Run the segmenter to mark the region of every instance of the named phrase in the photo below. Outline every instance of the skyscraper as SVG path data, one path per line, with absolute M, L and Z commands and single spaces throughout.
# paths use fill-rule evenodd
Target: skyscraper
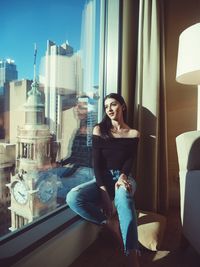
M 77 78 L 75 60 L 76 56 L 74 54 L 73 49 L 67 42 L 61 45 L 62 46 L 58 46 L 53 42 L 48 40 L 46 54 L 42 62 L 41 66 L 42 66 L 40 74 L 40 83 L 44 85 L 45 101 L 45 116 L 48 124 L 52 133 L 55 134 L 57 139 L 59 139 L 60 127 L 61 120 L 62 102 L 63 98 L 70 98 L 70 95 L 75 94 L 77 85 L 76 78 Z
M 5 82 L 14 81 L 12 80 L 17 80 L 18 76 L 17 68 L 16 67 L 16 63 L 15 65 L 14 60 L 8 59 L 4 60 L 0 60 L 0 95 L 4 94 L 4 86 Z
M 4 139 L 5 137 L 5 130 L 4 126 L 5 122 L 5 117 L 4 119 L 6 108 L 6 98 L 5 94 L 7 94 L 6 89 L 6 85 L 7 83 L 7 87 L 9 82 L 17 79 L 18 77 L 18 73 L 14 61 L 10 59 L 5 59 L 7 60 L 0 60 L 0 139 Z
M 28 91 L 30 91 L 32 81 L 28 80 L 19 80 L 17 81 L 13 81 L 9 83 L 6 84 L 5 91 L 5 95 L 4 100 L 5 98 L 5 102 L 4 110 L 5 108 L 4 117 L 4 118 L 5 140 L 15 144 L 17 143 L 17 128 L 18 126 L 22 126 L 25 122 L 25 113 L 23 109 L 23 104 L 26 102 Z

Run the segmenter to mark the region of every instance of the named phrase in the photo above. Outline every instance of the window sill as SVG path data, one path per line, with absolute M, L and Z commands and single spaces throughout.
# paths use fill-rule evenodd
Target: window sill
M 24 227 L 18 231 L 8 234 L 4 239 L 0 240 L 0 266 L 10 266 L 14 263 L 19 260 L 38 247 L 71 225 L 75 222 L 79 220 L 80 217 L 76 215 L 72 210 L 65 206 L 51 213 L 28 225 Z

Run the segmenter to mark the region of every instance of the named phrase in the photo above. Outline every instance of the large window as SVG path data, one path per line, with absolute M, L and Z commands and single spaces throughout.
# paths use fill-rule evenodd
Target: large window
M 65 200 L 67 192 L 73 187 L 88 180 L 93 179 L 93 171 L 91 167 L 91 139 L 92 129 L 98 118 L 99 102 L 99 96 L 103 95 L 99 85 L 100 24 L 101 0 L 82 0 L 28 1 L 18 0 L 11 3 L 4 1 L 1 5 L 1 14 L 0 18 L 1 26 L 0 59 L 0 234 L 1 238 L 10 232 L 15 231 L 28 224 L 66 204 Z
M 24 256 L 23 251 L 32 251 L 33 247 L 56 235 L 60 230 L 67 227 L 77 219 L 71 210 L 66 208 L 66 194 L 72 187 L 94 178 L 91 166 L 91 137 L 93 125 L 102 118 L 103 97 L 109 92 L 116 92 L 120 89 L 121 59 L 121 0 L 47 0 L 41 1 L 17 0 L 10 5 L 5 1 L 0 2 L 1 12 L 0 20 L 1 26 L 0 59 L 0 252 L 0 262 L 4 263 L 5 258 L 13 262 Z

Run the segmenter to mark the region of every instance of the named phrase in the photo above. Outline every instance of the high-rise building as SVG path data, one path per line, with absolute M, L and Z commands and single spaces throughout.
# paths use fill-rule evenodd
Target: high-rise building
M 73 49 L 67 42 L 61 45 L 62 46 L 58 46 L 53 42 L 48 40 L 46 54 L 43 60 L 42 60 L 40 76 L 40 83 L 44 85 L 45 101 L 45 116 L 51 132 L 57 136 L 55 137 L 59 140 L 61 131 L 61 120 L 62 102 L 68 98 L 69 100 L 72 95 L 76 93 L 77 87 L 77 75 L 76 71 L 77 67 L 76 60 L 76 56 L 73 51 Z
M 7 59 L 5 60 L 0 60 L 0 95 L 4 94 L 4 90 L 5 90 L 4 86 L 5 82 L 13 81 L 18 79 L 18 74 L 16 65 L 14 61 L 15 60 Z
M 28 93 L 31 89 L 31 85 L 32 81 L 23 79 L 25 80 L 13 81 L 5 84 L 5 88 L 6 88 L 5 92 L 4 101 L 4 119 L 5 139 L 6 141 L 12 143 L 16 144 L 17 142 L 17 128 L 18 126 L 22 126 L 25 122 L 25 113 L 23 107 L 23 105 L 26 101 Z
M 9 59 L 5 59 L 7 60 L 0 60 L 0 139 L 5 139 L 5 122 L 6 124 L 5 118 L 5 114 L 8 110 L 7 109 L 7 103 L 5 102 L 9 100 L 7 99 L 6 101 L 6 95 L 8 96 L 8 94 L 7 90 L 9 82 L 17 79 L 18 78 L 18 74 L 16 66 L 13 60 Z

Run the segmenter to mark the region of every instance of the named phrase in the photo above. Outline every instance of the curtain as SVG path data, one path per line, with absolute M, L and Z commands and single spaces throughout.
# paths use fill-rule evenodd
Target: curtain
M 128 102 L 128 108 L 135 111 L 129 117 L 129 121 L 133 119 L 132 126 L 140 131 L 141 136 L 138 149 L 136 175 L 137 182 L 136 203 L 136 207 L 140 209 L 163 213 L 168 209 L 168 185 L 167 162 L 167 154 L 166 99 L 164 80 L 164 44 L 163 13 L 162 0 L 140 0 L 131 2 L 126 0 L 125 2 L 123 17 L 125 16 L 126 8 L 128 12 L 128 2 L 129 2 L 135 12 L 137 12 L 138 23 L 132 25 L 133 28 L 137 27 L 137 49 L 133 52 L 134 56 L 133 59 L 136 63 L 135 72 L 132 76 L 135 77 L 134 82 L 127 84 L 126 80 L 130 81 L 130 77 L 122 71 L 122 94 Z M 133 51 L 132 46 L 128 49 Z M 126 39 L 124 32 L 123 39 Z M 126 24 L 130 23 L 130 19 Z M 124 62 L 126 58 L 124 54 Z M 131 69 L 134 73 L 134 68 Z M 123 40 L 124 44 L 127 42 Z M 127 60 L 128 66 L 130 64 Z

